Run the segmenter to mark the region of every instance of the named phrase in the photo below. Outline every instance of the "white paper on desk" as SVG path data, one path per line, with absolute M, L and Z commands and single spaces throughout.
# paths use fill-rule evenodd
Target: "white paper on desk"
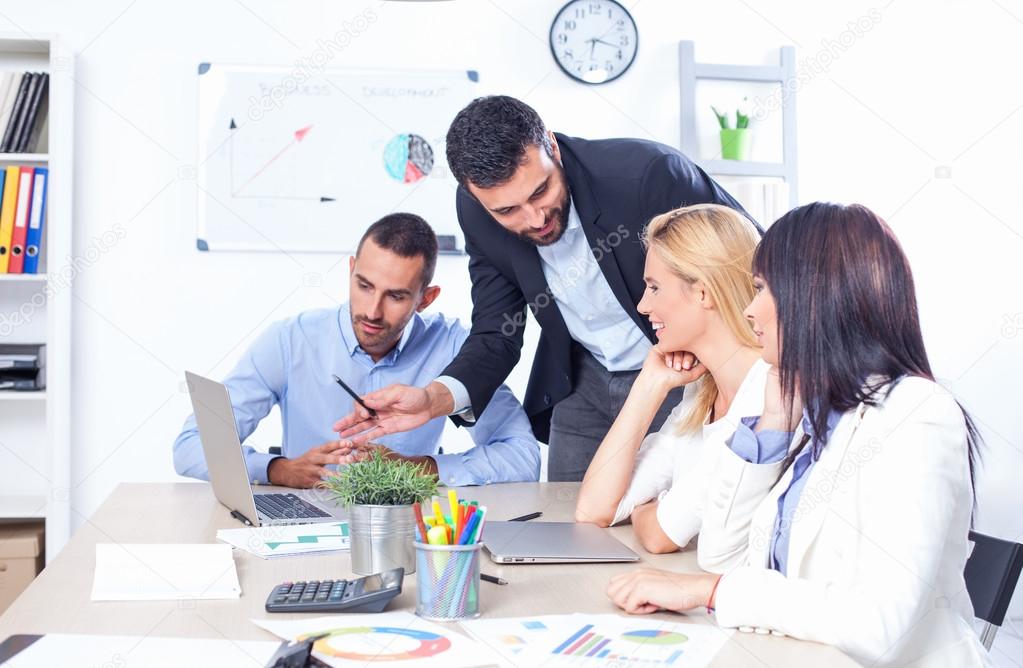
M 350 549 L 349 525 L 346 521 L 332 523 L 319 523 L 298 525 L 268 526 L 249 528 L 222 529 L 217 531 L 217 539 L 258 556 L 264 558 Z
M 110 636 L 63 634 L 47 634 L 5 663 L 4 668 L 37 668 L 41 666 L 59 666 L 63 668 L 95 668 L 99 666 L 144 666 L 148 668 L 179 668 L 183 666 L 251 666 L 255 668 L 266 665 L 280 645 L 279 641 L 236 641 L 221 639 L 170 638 L 131 636 Z
M 554 645 L 554 640 L 565 635 L 573 623 L 574 615 L 570 614 L 561 615 L 539 615 L 527 617 L 505 618 L 492 618 L 461 621 L 460 625 L 472 637 L 495 650 L 503 658 L 502 666 L 517 668 L 522 665 L 520 656 L 530 647 L 546 648 Z
M 252 619 L 255 624 L 286 640 L 295 640 L 307 636 L 326 632 L 331 634 L 314 645 L 314 656 L 332 667 L 364 666 L 368 663 L 400 664 L 404 668 L 436 667 L 457 668 L 498 664 L 499 657 L 486 646 L 473 640 L 450 628 L 445 628 L 409 613 L 400 611 L 365 615 L 356 614 L 334 615 L 291 621 L 281 621 L 274 619 Z
M 576 614 L 565 617 L 572 622 L 566 627 L 560 627 L 557 637 L 545 639 L 543 643 L 528 645 L 516 658 L 516 665 L 553 667 L 568 666 L 575 668 L 598 668 L 614 665 L 642 665 L 646 667 L 701 668 L 708 666 L 734 632 L 720 627 L 710 621 L 668 622 L 644 616 L 598 615 Z
M 134 600 L 225 599 L 239 598 L 241 591 L 230 546 L 225 544 L 119 544 L 101 543 L 96 545 L 96 565 L 91 599 L 95 601 Z

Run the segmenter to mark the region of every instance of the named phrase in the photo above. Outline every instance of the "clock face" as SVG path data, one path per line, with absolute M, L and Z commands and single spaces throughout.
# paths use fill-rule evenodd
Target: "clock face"
M 624 7 L 613 0 L 571 0 L 560 10 L 551 27 L 550 34 L 550 44 L 553 56 L 563 71 L 571 77 L 588 84 L 600 84 L 614 80 L 626 71 L 635 59 L 638 45 L 638 32 L 634 19 Z

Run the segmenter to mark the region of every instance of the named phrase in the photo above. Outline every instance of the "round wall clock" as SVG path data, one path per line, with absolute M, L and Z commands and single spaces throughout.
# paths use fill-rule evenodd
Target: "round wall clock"
M 552 24 L 549 37 L 550 47 L 555 60 L 564 72 L 578 81 L 589 84 L 600 84 L 615 80 L 626 72 L 636 58 L 638 44 L 638 30 L 634 20 L 626 8 L 614 0 L 572 0 L 561 8 Z

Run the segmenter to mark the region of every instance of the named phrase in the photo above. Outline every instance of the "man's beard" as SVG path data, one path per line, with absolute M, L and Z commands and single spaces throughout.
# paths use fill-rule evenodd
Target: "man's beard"
M 380 348 L 385 343 L 390 342 L 394 329 L 382 320 L 372 320 L 362 315 L 352 314 L 352 325 L 360 345 L 365 350 Z M 363 322 L 373 326 L 383 327 L 377 334 L 367 334 L 359 325 Z
M 565 194 L 558 208 L 552 210 L 544 222 L 544 227 L 552 220 L 556 221 L 553 229 L 544 236 L 538 236 L 530 232 L 523 232 L 515 234 L 518 238 L 536 247 L 548 246 L 558 241 L 563 235 L 567 227 L 567 222 L 571 205 L 571 194 L 562 170 L 562 180 L 565 185 Z

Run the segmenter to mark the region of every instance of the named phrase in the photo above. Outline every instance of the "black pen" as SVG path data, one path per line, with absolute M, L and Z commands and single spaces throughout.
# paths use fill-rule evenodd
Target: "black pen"
M 509 583 L 507 581 L 501 578 L 487 574 L 481 572 L 480 578 L 485 581 L 500 585 L 506 585 Z
M 331 374 L 336 383 L 342 388 L 361 406 L 368 411 L 370 417 L 376 419 L 378 416 L 375 410 L 366 405 L 360 397 L 336 375 Z
M 538 511 L 510 519 L 509 521 L 526 521 L 538 518 L 542 516 L 542 512 Z

